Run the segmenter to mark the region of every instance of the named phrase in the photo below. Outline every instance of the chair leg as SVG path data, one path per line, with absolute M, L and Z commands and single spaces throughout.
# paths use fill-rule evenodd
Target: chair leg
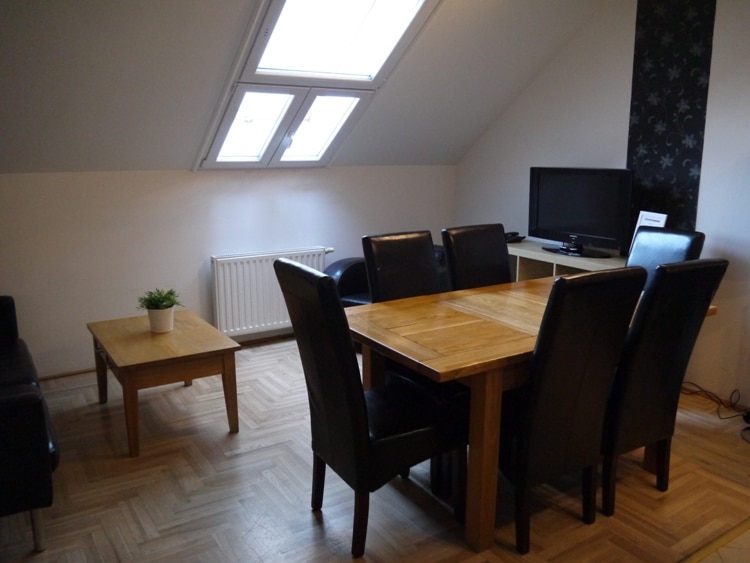
M 515 489 L 515 511 L 516 545 L 517 551 L 521 554 L 525 554 L 529 552 L 530 546 L 530 506 L 529 491 L 527 487 L 518 483 Z
M 325 481 L 326 463 L 320 457 L 313 453 L 313 473 L 312 488 L 311 505 L 313 511 L 319 511 L 322 507 Z
M 355 492 L 354 519 L 353 525 L 352 544 L 352 556 L 356 558 L 361 557 L 364 553 L 366 539 L 369 510 L 369 492 Z
M 430 484 L 432 493 L 436 496 L 443 499 L 449 499 L 451 495 L 452 479 L 451 473 L 452 467 L 454 461 L 452 452 L 448 452 L 431 458 L 430 463 Z
M 583 513 L 583 519 L 586 524 L 591 524 L 595 521 L 596 513 L 596 491 L 597 477 L 596 466 L 587 466 L 582 471 L 582 491 Z
M 34 546 L 34 552 L 42 552 L 45 548 L 45 538 L 42 513 L 41 509 L 30 509 L 31 522 Z
M 671 436 L 658 442 L 656 448 L 657 480 L 657 489 L 660 491 L 668 491 L 671 450 Z
M 464 447 L 454 451 L 452 456 L 453 462 L 451 471 L 452 479 L 452 500 L 455 519 L 461 524 L 465 523 L 466 494 L 467 478 L 467 449 Z
M 603 460 L 602 473 L 602 499 L 603 513 L 607 516 L 613 516 L 615 509 L 616 476 L 618 457 L 615 455 L 606 455 Z

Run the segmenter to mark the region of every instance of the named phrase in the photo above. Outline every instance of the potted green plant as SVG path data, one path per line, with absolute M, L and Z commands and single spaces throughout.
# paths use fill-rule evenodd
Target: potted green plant
M 146 292 L 138 299 L 140 309 L 146 309 L 149 317 L 151 331 L 155 333 L 163 333 L 171 331 L 174 325 L 174 306 L 183 306 L 179 299 L 179 295 L 175 289 L 164 290 L 164 289 L 157 288 Z

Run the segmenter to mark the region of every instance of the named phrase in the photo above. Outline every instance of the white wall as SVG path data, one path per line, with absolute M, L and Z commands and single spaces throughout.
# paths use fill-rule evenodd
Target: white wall
M 626 152 L 636 1 L 604 0 L 600 11 L 506 110 L 457 167 L 360 167 L 282 172 L 156 172 L 0 175 L 0 293 L 16 296 L 22 333 L 31 347 L 43 376 L 93 367 L 86 321 L 137 314 L 136 299 L 143 290 L 158 285 L 177 287 L 187 305 L 211 320 L 209 255 L 314 244 L 336 247 L 329 260 L 361 253 L 361 234 L 429 227 L 437 239 L 443 225 L 501 220 L 508 230 L 527 230 L 528 168 L 534 165 L 624 166 Z M 726 397 L 735 387 L 741 391 L 744 405 L 750 401 L 750 299 L 747 282 L 750 269 L 750 116 L 750 35 L 750 4 L 745 0 L 718 0 L 697 228 L 708 234 L 704 256 L 727 256 L 733 263 L 716 299 L 720 313 L 706 321 L 687 377 Z
M 722 256 L 730 259 L 730 267 L 717 295 L 718 315 L 706 321 L 697 345 L 688 374 L 689 379 L 727 398 L 734 388 L 740 391 L 742 404 L 750 406 L 750 102 L 750 33 L 750 3 L 745 0 L 719 0 L 717 4 L 703 159 L 697 221 L 697 229 L 707 233 L 703 256 Z
M 504 224 L 506 231 L 528 232 L 528 208 L 529 168 L 533 166 L 562 166 L 623 167 L 626 162 L 635 22 L 636 0 L 603 2 L 596 18 L 587 22 L 567 46 L 553 59 L 489 129 L 457 167 L 457 183 L 460 196 L 457 205 L 457 215 L 459 223 L 498 221 Z
M 635 0 L 628 2 L 603 2 L 599 15 L 539 75 L 478 142 L 457 168 L 458 222 L 502 221 L 508 230 L 527 231 L 528 171 L 530 166 L 625 166 L 636 7 Z M 745 0 L 718 0 L 697 224 L 697 229 L 707 233 L 703 257 L 729 257 L 731 266 L 716 298 L 719 314 L 706 320 L 686 377 L 727 399 L 734 388 L 740 390 L 742 404 L 750 405 L 750 219 L 750 105 L 747 100 L 750 87 L 750 3 Z
M 41 377 L 93 368 L 93 352 L 86 322 L 144 314 L 136 309 L 139 294 L 154 287 L 176 287 L 185 305 L 212 320 L 210 255 L 317 245 L 335 247 L 327 262 L 361 253 L 361 235 L 411 229 L 430 229 L 437 241 L 440 229 L 454 221 L 454 167 L 346 167 L 340 168 L 288 171 L 222 172 L 192 172 L 180 171 L 0 175 L 0 293 L 15 296 L 21 334 L 31 348 Z

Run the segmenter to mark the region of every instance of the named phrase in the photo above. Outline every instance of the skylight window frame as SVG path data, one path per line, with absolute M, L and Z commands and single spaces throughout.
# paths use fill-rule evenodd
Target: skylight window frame
M 261 74 L 256 71 L 269 37 L 287 0 L 259 0 L 258 9 L 251 23 L 243 48 L 239 52 L 221 101 L 212 118 L 212 122 L 192 170 L 321 167 L 327 166 L 370 103 L 375 93 L 382 85 L 442 0 L 425 0 L 380 69 L 371 80 L 353 80 L 304 75 Z M 294 98 L 260 160 L 232 161 L 216 161 L 232 125 L 245 93 L 253 91 L 260 91 L 287 93 L 294 92 Z M 361 98 L 319 160 L 282 161 L 281 158 L 293 135 L 317 95 L 333 95 L 337 93 L 344 95 L 353 94 Z
M 437 6 L 443 0 L 425 0 L 381 67 L 371 80 L 354 80 L 329 77 L 312 77 L 304 75 L 289 74 L 285 75 L 276 73 L 270 74 L 258 73 L 257 69 L 275 26 L 278 21 L 285 4 L 286 0 L 270 0 L 269 6 L 263 19 L 241 75 L 238 81 L 246 83 L 295 85 L 304 84 L 313 87 L 356 89 L 367 89 L 376 90 L 382 86 L 401 58 L 415 39 Z
M 369 104 L 374 93 L 368 90 L 357 90 L 333 88 L 312 88 L 250 84 L 239 84 L 233 93 L 223 119 L 204 162 L 201 168 L 220 169 L 245 169 L 275 167 L 293 168 L 308 167 L 319 167 L 325 165 L 338 147 L 336 140 L 344 138 L 354 126 Z M 268 143 L 268 148 L 259 161 L 248 160 L 240 161 L 218 161 L 223 144 L 232 125 L 245 95 L 252 92 L 290 94 L 293 99 Z M 348 116 L 319 160 L 301 160 L 283 161 L 283 154 L 318 96 L 334 96 L 355 97 L 359 99 L 357 104 Z
M 245 169 L 250 168 L 267 167 L 272 160 L 275 150 L 283 140 L 286 133 L 303 104 L 310 88 L 249 84 L 238 84 L 232 95 L 221 123 L 211 147 L 206 157 L 206 161 L 211 168 Z M 287 110 L 281 118 L 276 129 L 271 136 L 264 153 L 258 161 L 247 160 L 243 161 L 219 161 L 218 158 L 226 138 L 244 98 L 245 94 L 251 92 L 288 94 L 294 96 Z
M 272 155 L 269 165 L 275 167 L 293 168 L 319 166 L 330 161 L 331 157 L 340 145 L 336 143 L 336 139 L 343 139 L 349 133 L 369 104 L 374 92 L 367 90 L 358 90 L 334 88 L 310 88 L 306 96 L 288 128 L 284 133 L 284 138 Z M 334 133 L 334 138 L 322 154 L 319 160 L 292 160 L 286 161 L 282 160 L 286 150 L 315 100 L 321 96 L 338 96 L 359 98 L 358 102 L 336 133 Z

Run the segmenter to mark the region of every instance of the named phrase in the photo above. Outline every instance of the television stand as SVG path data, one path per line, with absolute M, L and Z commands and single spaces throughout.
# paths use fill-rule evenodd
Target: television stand
M 542 244 L 541 242 L 527 240 L 521 242 L 508 244 L 511 270 L 513 274 L 513 279 L 518 281 L 552 276 L 610 269 L 624 267 L 626 259 L 619 256 L 612 256 L 608 259 L 594 258 L 586 256 L 575 256 L 544 250 L 545 245 L 550 247 L 549 243 Z
M 577 257 L 594 258 L 611 258 L 612 256 L 607 252 L 586 248 L 579 246 L 568 246 L 564 245 L 557 247 L 542 246 L 543 250 L 554 253 Z

